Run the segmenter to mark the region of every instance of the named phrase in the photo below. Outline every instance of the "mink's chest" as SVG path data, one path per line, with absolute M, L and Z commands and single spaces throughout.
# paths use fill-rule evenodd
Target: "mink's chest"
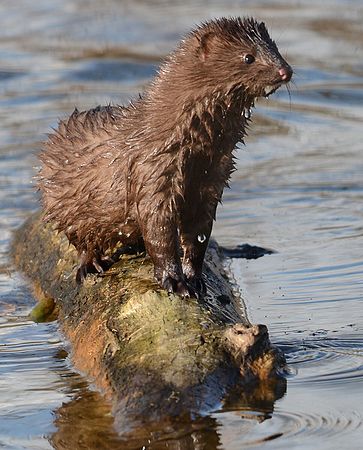
M 210 185 L 225 184 L 233 170 L 233 152 L 238 141 L 242 140 L 245 133 L 245 128 L 247 120 L 246 110 L 240 102 L 234 102 L 228 103 L 216 102 L 202 109 L 197 108 L 191 116 L 189 124 L 185 129 L 182 145 L 184 149 L 183 154 L 182 171 L 184 178 L 185 194 L 196 195 L 202 190 Z
M 245 133 L 245 129 L 249 116 L 249 108 L 240 96 L 235 95 L 231 97 L 219 98 L 196 105 L 190 113 L 189 117 L 183 131 L 183 145 L 190 148 L 191 153 L 209 155 L 209 160 L 218 160 L 224 154 L 230 154 L 235 147 L 238 141 L 242 139 Z

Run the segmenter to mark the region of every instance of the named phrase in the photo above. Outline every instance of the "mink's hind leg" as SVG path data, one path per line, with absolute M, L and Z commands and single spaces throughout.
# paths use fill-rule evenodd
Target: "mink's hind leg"
M 107 256 L 102 256 L 98 254 L 93 253 L 91 254 L 85 251 L 80 254 L 80 262 L 77 270 L 76 277 L 76 283 L 81 284 L 85 279 L 88 273 L 97 273 L 101 274 L 110 267 L 114 263 L 113 259 Z
M 118 249 L 116 251 L 112 256 L 112 257 L 115 261 L 123 255 L 137 255 L 141 254 L 145 252 L 145 245 L 142 239 L 140 237 L 135 243 L 131 244 L 127 244 L 123 245 Z

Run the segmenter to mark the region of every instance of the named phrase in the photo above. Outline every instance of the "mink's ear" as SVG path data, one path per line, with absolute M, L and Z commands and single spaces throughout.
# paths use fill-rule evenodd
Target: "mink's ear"
M 206 61 L 210 53 L 212 43 L 216 38 L 216 33 L 212 31 L 211 31 L 197 37 L 198 41 L 198 55 L 201 61 L 204 62 Z

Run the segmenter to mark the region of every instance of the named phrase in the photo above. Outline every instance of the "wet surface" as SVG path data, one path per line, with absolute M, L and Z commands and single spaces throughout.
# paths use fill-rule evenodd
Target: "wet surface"
M 124 1 L 61 0 L 29 2 L 4 0 L 0 6 L 2 25 L 0 32 L 0 446 L 7 449 L 64 448 L 77 437 L 80 448 L 227 449 L 253 448 L 300 449 L 362 448 L 363 344 L 363 176 L 362 135 L 363 103 L 363 7 L 360 1 L 296 2 L 213 2 Z M 238 150 L 238 167 L 218 215 L 214 235 L 226 248 L 246 243 L 275 251 L 257 259 L 233 259 L 229 265 L 244 297 L 251 322 L 267 324 L 272 339 L 286 354 L 289 365 L 286 394 L 279 400 L 271 403 L 251 402 L 241 393 L 237 393 L 211 415 L 181 423 L 156 425 L 147 436 L 135 436 L 126 443 L 113 434 L 108 406 L 80 375 L 74 373 L 55 323 L 35 324 L 26 319 L 34 301 L 24 281 L 9 264 L 8 252 L 11 233 L 38 205 L 36 192 L 30 181 L 38 164 L 35 155 L 46 133 L 76 106 L 84 109 L 111 102 L 124 103 L 142 89 L 154 72 L 160 58 L 172 48 L 183 33 L 200 20 L 222 15 L 251 15 L 266 21 L 272 35 L 296 72 L 289 93 L 282 89 L 268 100 L 258 102 L 246 146 Z

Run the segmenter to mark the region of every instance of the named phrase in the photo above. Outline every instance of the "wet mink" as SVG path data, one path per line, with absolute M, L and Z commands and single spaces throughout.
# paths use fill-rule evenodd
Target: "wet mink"
M 233 151 L 237 142 L 243 140 L 250 117 L 250 111 L 257 97 L 266 97 L 292 78 L 292 69 L 282 57 L 264 25 L 251 18 L 221 18 L 203 24 L 186 36 L 175 51 L 168 57 L 143 95 L 127 107 L 107 106 L 81 112 L 75 110 L 68 120 L 61 121 L 57 130 L 50 135 L 40 155 L 42 166 L 38 178 L 45 214 L 45 220 L 53 222 L 58 230 L 63 231 L 78 251 L 80 262 L 76 279 L 81 282 L 90 270 L 103 271 L 107 257 L 107 251 L 118 242 L 127 247 L 143 243 L 154 264 L 155 279 L 167 290 L 186 297 L 203 295 L 205 288 L 202 278 L 203 260 L 210 236 L 218 202 L 234 168 Z

